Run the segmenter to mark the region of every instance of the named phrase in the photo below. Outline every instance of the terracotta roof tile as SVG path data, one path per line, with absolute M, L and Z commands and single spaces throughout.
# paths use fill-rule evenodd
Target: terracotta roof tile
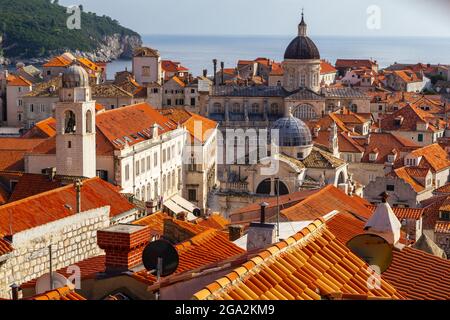
M 25 300 L 59 300 L 63 301 L 70 300 L 78 301 L 82 300 L 86 300 L 85 298 L 74 291 L 67 287 L 63 287 L 55 290 L 49 291 L 43 294 L 37 295 L 31 298 Z
M 368 266 L 347 249 L 330 231 L 322 220 L 317 223 L 313 223 L 308 228 L 309 235 L 304 236 L 300 235 L 294 243 L 280 250 L 276 245 L 261 252 L 258 258 L 250 259 L 256 265 L 243 266 L 226 276 L 216 281 L 219 286 L 210 286 L 193 297 L 197 299 L 258 300 L 264 299 L 279 300 L 318 300 L 332 293 L 339 292 L 346 294 L 358 294 L 367 298 L 378 298 L 397 299 L 402 298 L 390 284 L 383 280 L 380 289 L 372 290 L 367 289 L 367 282 L 370 275 Z
M 43 120 L 39 122 L 22 137 L 22 138 L 33 139 L 37 138 L 42 139 L 52 137 L 56 135 L 56 119 L 51 117 L 50 118 Z
M 321 60 L 321 74 L 337 73 L 335 72 L 337 72 L 336 68 L 335 68 L 328 62 L 329 61 Z
M 447 184 L 435 190 L 435 193 L 438 194 L 450 194 L 450 183 Z
M 332 185 L 329 185 L 295 205 L 287 209 L 281 211 L 281 215 L 290 221 L 310 221 L 324 216 L 336 210 L 342 213 L 349 213 L 356 216 L 360 216 L 368 219 L 372 214 L 371 210 L 366 206 L 370 203 L 356 196 L 351 197 Z M 353 201 L 358 198 L 359 201 Z
M 437 221 L 435 227 L 435 232 L 438 233 L 445 233 L 449 234 L 450 232 L 450 221 Z
M 0 257 L 13 251 L 13 248 L 10 242 L 0 237 Z
M 417 131 L 417 123 L 428 123 L 428 131 L 435 132 L 438 130 L 444 130 L 446 123 L 439 118 L 434 115 L 419 108 L 413 105 L 408 104 L 408 105 L 391 114 L 386 115 L 381 121 L 381 129 L 385 131 Z M 402 119 L 400 124 L 395 120 L 400 118 Z
M 371 68 L 376 65 L 376 62 L 374 62 L 370 60 L 364 59 L 360 60 L 352 59 L 338 59 L 336 62 L 336 68 L 349 68 L 353 69 L 356 68 L 358 69 L 362 67 Z
M 230 221 L 222 216 L 221 214 L 217 213 L 218 214 L 213 214 L 207 218 L 203 219 L 199 219 L 196 223 L 202 226 L 212 228 L 218 230 L 224 230 L 230 223 Z
M 228 240 L 228 234 L 217 230 L 212 230 L 208 228 L 206 231 L 201 232 L 189 240 L 175 246 L 179 254 L 179 266 L 175 273 L 178 274 L 188 271 L 190 271 L 216 263 L 223 261 L 232 257 L 237 256 L 245 252 L 245 251 Z M 133 277 L 150 285 L 154 283 L 156 279 L 153 275 L 151 275 L 146 271 L 142 271 L 133 274 Z
M 73 62 L 69 60 L 62 56 L 58 56 L 51 59 L 46 63 L 42 66 L 45 67 L 66 67 L 70 65 Z
M 100 255 L 77 262 L 72 265 L 80 267 L 80 276 L 82 280 L 87 279 L 94 278 L 97 273 L 101 273 L 105 271 L 105 266 L 106 256 Z M 73 274 L 68 271 L 68 266 L 55 271 L 59 274 L 67 278 L 68 278 Z M 37 279 L 34 279 L 21 285 L 21 288 L 31 288 L 35 286 Z
M 405 219 L 420 220 L 423 216 L 425 214 L 425 210 L 422 208 L 407 208 L 393 207 L 392 209 L 394 213 L 399 220 Z M 369 209 L 374 213 L 377 207 L 370 204 Z
M 98 129 L 115 149 L 123 149 L 126 141 L 130 146 L 152 138 L 152 126 L 156 123 L 159 127 L 159 134 L 163 134 L 177 129 L 178 127 L 175 123 L 168 118 L 162 115 L 150 105 L 146 103 L 142 103 L 134 105 L 128 106 L 117 109 L 111 110 L 97 114 L 96 119 L 96 124 Z
M 434 144 L 421 148 L 411 152 L 412 155 L 418 157 L 423 157 L 425 161 L 421 161 L 418 167 L 430 168 L 434 171 L 437 172 L 450 167 L 450 160 L 448 160 L 448 155 L 446 151 L 438 144 Z
M 421 147 L 412 142 L 399 136 L 394 133 L 371 133 L 369 139 L 368 144 L 363 145 L 365 151 L 363 156 L 360 162 L 368 163 L 372 163 L 383 164 L 388 162 L 388 156 L 393 154 L 393 150 L 396 150 L 398 152 L 409 152 Z M 374 152 L 376 148 L 378 152 L 378 158 L 374 161 L 370 161 L 370 154 Z M 402 160 L 398 156 L 396 160 Z
M 164 220 L 168 219 L 171 217 L 166 214 L 162 212 L 157 212 L 134 222 L 132 224 L 149 226 L 151 230 L 153 235 L 158 236 L 162 236 L 164 233 Z
M 10 86 L 16 86 L 27 87 L 31 87 L 32 85 L 32 83 L 26 79 L 20 76 L 10 75 L 9 76 L 7 80 L 7 85 Z
M 395 169 L 392 173 L 392 175 L 397 177 L 401 179 L 411 186 L 414 190 L 415 191 L 419 193 L 422 192 L 426 189 L 425 186 L 420 183 L 410 175 L 410 173 L 407 167 L 403 167 L 401 168 Z
M 76 208 L 76 193 L 72 184 L 64 187 L 56 189 L 5 205 L 0 207 L 0 233 L 7 235 L 13 234 L 71 216 L 74 214 L 74 209 L 70 210 L 67 206 L 68 205 L 72 208 Z M 134 209 L 134 207 L 130 202 L 117 192 L 116 188 L 99 178 L 93 178 L 83 182 L 81 197 L 82 211 L 87 211 L 96 208 L 110 206 L 110 216 L 113 217 Z
M 10 197 L 8 202 L 13 202 L 18 201 L 23 199 L 59 188 L 63 187 L 64 185 L 59 177 L 57 177 L 53 180 L 49 180 L 48 176 L 40 174 L 34 174 L 24 173 L 19 179 Z

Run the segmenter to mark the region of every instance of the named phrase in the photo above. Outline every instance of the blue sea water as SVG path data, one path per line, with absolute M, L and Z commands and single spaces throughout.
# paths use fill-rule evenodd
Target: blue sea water
M 208 74 L 212 74 L 212 59 L 216 58 L 220 61 L 224 61 L 226 67 L 234 67 L 239 59 L 254 59 L 258 57 L 266 57 L 279 61 L 283 60 L 284 51 L 293 37 L 289 36 L 191 36 L 169 35 L 151 35 L 142 37 L 145 45 L 159 50 L 163 58 L 181 62 L 185 66 L 189 68 L 194 75 L 200 75 L 203 69 L 208 69 Z M 435 38 L 393 37 L 389 38 L 333 37 L 318 36 L 312 38 L 318 47 L 322 57 L 334 63 L 337 58 L 372 58 L 378 61 L 381 67 L 385 67 L 395 62 L 402 63 L 433 63 L 450 64 L 450 38 Z M 108 78 L 112 79 L 115 73 L 126 69 L 131 70 L 131 61 L 118 60 L 110 64 L 108 70 Z

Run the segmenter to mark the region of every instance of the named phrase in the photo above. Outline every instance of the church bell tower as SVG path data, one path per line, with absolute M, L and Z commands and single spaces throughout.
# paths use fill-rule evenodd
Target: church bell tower
M 83 177 L 92 178 L 96 176 L 96 137 L 95 114 L 95 102 L 91 98 L 91 90 L 89 86 L 89 77 L 86 71 L 80 66 L 76 65 L 72 65 L 63 73 L 62 80 L 62 87 L 60 90 L 60 99 L 55 108 L 55 114 L 57 126 L 56 143 L 56 170 L 58 175 L 76 176 Z

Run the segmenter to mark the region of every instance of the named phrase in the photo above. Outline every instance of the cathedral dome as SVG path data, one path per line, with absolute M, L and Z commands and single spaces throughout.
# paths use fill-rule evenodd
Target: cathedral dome
M 85 87 L 89 86 L 89 76 L 85 69 L 80 66 L 76 65 L 72 65 L 64 71 L 62 78 L 62 82 L 63 88 L 68 88 Z
M 296 117 L 291 116 L 277 120 L 272 127 L 271 130 L 278 130 L 279 134 L 279 140 L 278 147 L 305 147 L 313 145 L 311 133 L 309 129 L 305 123 Z
M 284 59 L 306 60 L 307 59 L 320 59 L 320 54 L 318 49 L 314 42 L 307 36 L 307 25 L 304 20 L 304 16 L 302 12 L 302 18 L 301 22 L 298 27 L 298 36 L 290 43 L 285 52 Z

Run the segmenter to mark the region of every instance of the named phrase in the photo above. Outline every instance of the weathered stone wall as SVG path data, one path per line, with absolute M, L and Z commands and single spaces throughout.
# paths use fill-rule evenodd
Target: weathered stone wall
M 444 250 L 446 254 L 448 259 L 450 259 L 450 235 L 447 233 L 435 233 L 435 242 L 440 248 Z
M 48 273 L 50 268 L 49 246 L 52 245 L 52 266 L 54 271 L 71 265 L 75 263 L 97 255 L 102 254 L 102 250 L 97 246 L 97 230 L 110 226 L 109 213 L 111 207 L 107 206 L 78 214 L 44 225 L 15 234 L 13 238 L 13 244 L 14 250 L 9 258 L 4 264 L 0 265 L 0 298 L 11 298 L 10 291 L 10 285 L 15 283 L 20 285 Z

